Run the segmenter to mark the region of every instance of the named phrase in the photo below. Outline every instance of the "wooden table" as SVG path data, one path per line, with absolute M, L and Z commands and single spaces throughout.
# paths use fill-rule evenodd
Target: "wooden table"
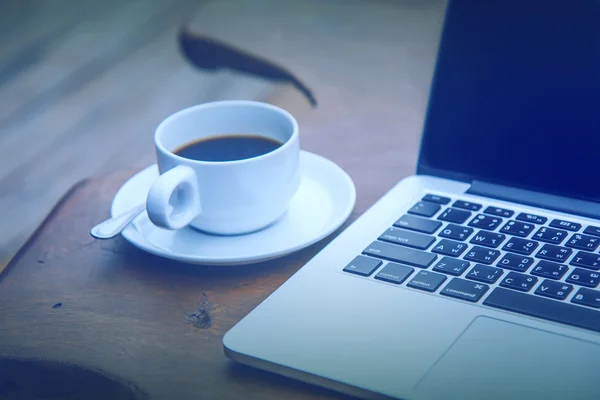
M 110 204 L 117 189 L 136 171 L 127 170 L 82 181 L 67 193 L 0 276 L 0 398 L 9 399 L 16 393 L 34 393 L 42 398 L 51 398 L 62 390 L 64 399 L 142 399 L 325 399 L 344 398 L 339 394 L 237 364 L 224 357 L 221 339 L 227 331 L 295 272 L 335 235 L 299 252 L 273 261 L 236 267 L 192 266 L 149 255 L 131 246 L 120 237 L 107 241 L 93 240 L 89 234 L 90 227 L 108 217 Z M 310 69 L 316 61 L 308 59 L 299 64 L 298 70 L 311 73 L 305 74 L 319 101 L 318 109 L 298 111 L 302 147 L 330 158 L 349 173 L 357 187 L 357 202 L 349 224 L 400 179 L 413 173 L 439 30 L 435 26 L 428 41 L 400 37 L 398 50 L 402 56 L 401 69 L 390 67 L 390 63 L 398 62 L 398 54 L 370 48 L 371 56 L 381 56 L 375 64 L 370 58 L 358 58 L 351 46 L 344 52 L 342 48 L 335 59 L 347 66 L 342 73 L 338 67 Z M 283 93 L 275 102 L 290 108 L 295 101 Z M 440 22 L 440 11 L 432 20 Z

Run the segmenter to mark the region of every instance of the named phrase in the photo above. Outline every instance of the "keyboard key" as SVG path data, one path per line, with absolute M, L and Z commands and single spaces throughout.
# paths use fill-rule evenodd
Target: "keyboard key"
M 545 244 L 536 255 L 536 257 L 552 261 L 563 262 L 572 254 L 572 250 L 567 248 L 553 245 L 549 244 Z
M 475 203 L 468 202 L 459 200 L 458 200 L 454 202 L 453 207 L 472 211 L 479 211 L 482 207 L 482 205 Z
M 437 213 L 441 208 L 439 204 L 427 202 L 425 201 L 421 201 L 416 204 L 410 209 L 408 211 L 409 214 L 412 214 L 427 217 L 431 217 Z
M 453 278 L 444 288 L 439 294 L 472 302 L 476 302 L 480 300 L 483 295 L 489 290 L 489 285 L 481 284 L 458 278 Z
M 517 290 L 526 292 L 532 289 L 533 286 L 538 282 L 538 278 L 528 275 L 522 274 L 515 272 L 511 272 L 501 281 L 500 286 L 502 286 Z
M 358 256 L 344 268 L 343 271 L 363 276 L 370 276 L 383 262 L 380 260 L 362 256 Z
M 600 256 L 596 254 L 588 253 L 583 251 L 579 251 L 573 258 L 570 263 L 570 265 L 579 266 L 594 270 L 600 270 Z
M 567 231 L 549 228 L 545 227 L 541 227 L 533 236 L 532 238 L 541 241 L 554 244 L 560 244 L 568 235 Z
M 583 286 L 595 288 L 600 281 L 600 273 L 582 269 L 580 268 L 575 268 L 566 280 L 567 282 Z
M 520 272 L 526 272 L 529 267 L 534 263 L 534 259 L 530 257 L 526 257 L 515 254 L 510 253 L 506 253 L 502 259 L 496 264 L 504 268 L 514 270 Z
M 430 266 L 437 257 L 435 254 L 427 253 L 417 250 L 379 241 L 375 241 L 363 251 L 364 254 L 388 260 L 422 268 L 426 268 Z
M 558 280 L 562 278 L 569 268 L 565 265 L 564 265 L 542 260 L 535 266 L 531 272 L 532 275 L 534 275 Z
M 438 221 L 439 220 L 460 224 L 464 223 L 471 216 L 471 212 L 452 208 L 448 208 L 438 217 Z
M 496 248 L 505 240 L 506 236 L 502 234 L 484 231 L 479 231 L 470 241 L 470 243 L 477 244 L 488 247 Z
M 448 204 L 451 200 L 450 198 L 432 194 L 426 194 L 421 200 L 426 201 L 440 204 L 444 205 Z
M 449 256 L 456 257 L 460 256 L 467 248 L 468 246 L 467 244 L 453 241 L 447 239 L 443 239 L 433 247 L 432 252 Z
M 439 234 L 439 236 L 456 240 L 463 241 L 467 239 L 474 231 L 474 229 L 458 225 L 452 224 L 448 224 Z
M 433 268 L 434 271 L 442 272 L 448 274 L 452 275 L 457 276 L 461 275 L 470 265 L 470 263 L 466 261 L 449 257 L 443 257 Z
M 515 211 L 489 206 L 483 212 L 486 214 L 509 218 L 513 216 Z
M 375 279 L 384 281 L 396 284 L 401 284 L 414 272 L 413 268 L 403 265 L 395 263 L 390 262 L 383 267 L 379 273 L 374 276 Z
M 488 216 L 483 214 L 479 214 L 474 219 L 470 221 L 468 225 L 474 227 L 487 230 L 495 230 L 503 221 L 503 219 L 498 217 Z
M 468 260 L 484 264 L 491 264 L 500 256 L 500 251 L 496 250 L 487 249 L 479 246 L 474 246 L 467 254 L 464 258 Z
M 493 284 L 498 280 L 503 273 L 503 270 L 499 268 L 484 265 L 480 264 L 476 264 L 465 277 L 469 279 L 481 282 Z
M 532 214 L 526 213 L 520 213 L 516 218 L 517 220 L 526 222 L 530 222 L 536 224 L 544 224 L 548 221 L 547 217 L 540 216 Z
M 532 224 L 515 221 L 511 220 L 504 225 L 500 231 L 504 233 L 510 234 L 515 236 L 524 237 L 528 236 L 534 229 L 534 225 Z
M 574 303 L 584 305 L 595 308 L 600 308 L 600 291 L 583 288 L 580 288 L 571 301 Z
M 442 226 L 441 222 L 434 221 L 409 215 L 408 214 L 403 216 L 394 223 L 394 225 L 402 228 L 423 233 L 432 234 L 436 231 Z
M 584 230 L 583 234 L 584 233 L 595 236 L 600 236 L 600 227 L 593 226 L 589 226 Z
M 495 288 L 484 301 L 483 304 L 488 306 L 519 313 L 560 323 L 595 331 L 600 333 L 600 312 L 586 308 L 541 297 L 500 288 Z
M 410 287 L 431 292 L 433 292 L 437 290 L 447 278 L 445 275 L 439 274 L 433 272 L 427 271 L 420 271 L 412 280 L 408 282 L 407 286 Z
M 600 243 L 600 238 L 592 236 L 580 234 L 573 234 L 565 245 L 565 246 L 583 250 L 591 251 L 594 252 Z
M 418 233 L 413 232 L 402 229 L 391 227 L 380 236 L 379 240 L 387 241 L 393 243 L 413 248 L 425 250 L 435 241 L 435 237 L 425 235 Z
M 513 252 L 525 255 L 529 255 L 537 248 L 539 244 L 534 241 L 513 237 L 504 245 L 502 249 L 504 250 Z
M 564 300 L 570 293 L 573 289 L 572 285 L 567 284 L 550 280 L 544 280 L 538 287 L 534 293 L 541 296 L 548 297 L 560 300 Z
M 557 219 L 555 219 L 548 225 L 552 227 L 565 229 L 571 231 L 578 231 L 581 229 L 582 225 L 578 223 L 576 223 L 569 221 Z

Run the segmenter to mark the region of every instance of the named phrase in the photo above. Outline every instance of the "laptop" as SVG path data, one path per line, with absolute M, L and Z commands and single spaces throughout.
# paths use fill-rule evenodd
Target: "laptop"
M 416 174 L 401 181 L 224 336 L 225 355 L 239 362 L 358 397 L 378 399 L 600 399 L 600 1 L 546 2 L 509 0 L 505 1 L 453 1 L 448 4 L 425 119 Z

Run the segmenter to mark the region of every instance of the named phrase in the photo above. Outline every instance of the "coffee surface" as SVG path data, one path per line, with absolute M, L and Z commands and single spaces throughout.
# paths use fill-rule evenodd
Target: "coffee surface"
M 256 157 L 270 152 L 280 147 L 282 143 L 270 138 L 262 136 L 250 134 L 232 134 L 230 135 L 214 136 L 198 140 L 181 146 L 173 152 L 179 156 L 190 159 L 200 161 L 223 162 L 241 160 Z

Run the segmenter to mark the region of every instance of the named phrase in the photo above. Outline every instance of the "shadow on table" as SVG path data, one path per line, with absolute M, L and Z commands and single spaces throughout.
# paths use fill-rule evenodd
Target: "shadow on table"
M 148 399 L 147 395 L 134 385 L 110 376 L 102 372 L 90 370 L 73 364 L 36 359 L 25 359 L 6 357 L 0 357 L 0 398 L 4 400 L 104 400 L 108 399 L 115 400 L 133 400 Z
M 247 384 L 255 384 L 264 390 L 265 385 L 271 388 L 276 392 L 282 389 L 297 391 L 317 397 L 322 396 L 328 399 L 344 399 L 351 400 L 357 398 L 320 387 L 282 376 L 266 371 L 254 368 L 231 361 L 228 366 L 227 371 L 228 376 L 234 380 L 240 382 Z

